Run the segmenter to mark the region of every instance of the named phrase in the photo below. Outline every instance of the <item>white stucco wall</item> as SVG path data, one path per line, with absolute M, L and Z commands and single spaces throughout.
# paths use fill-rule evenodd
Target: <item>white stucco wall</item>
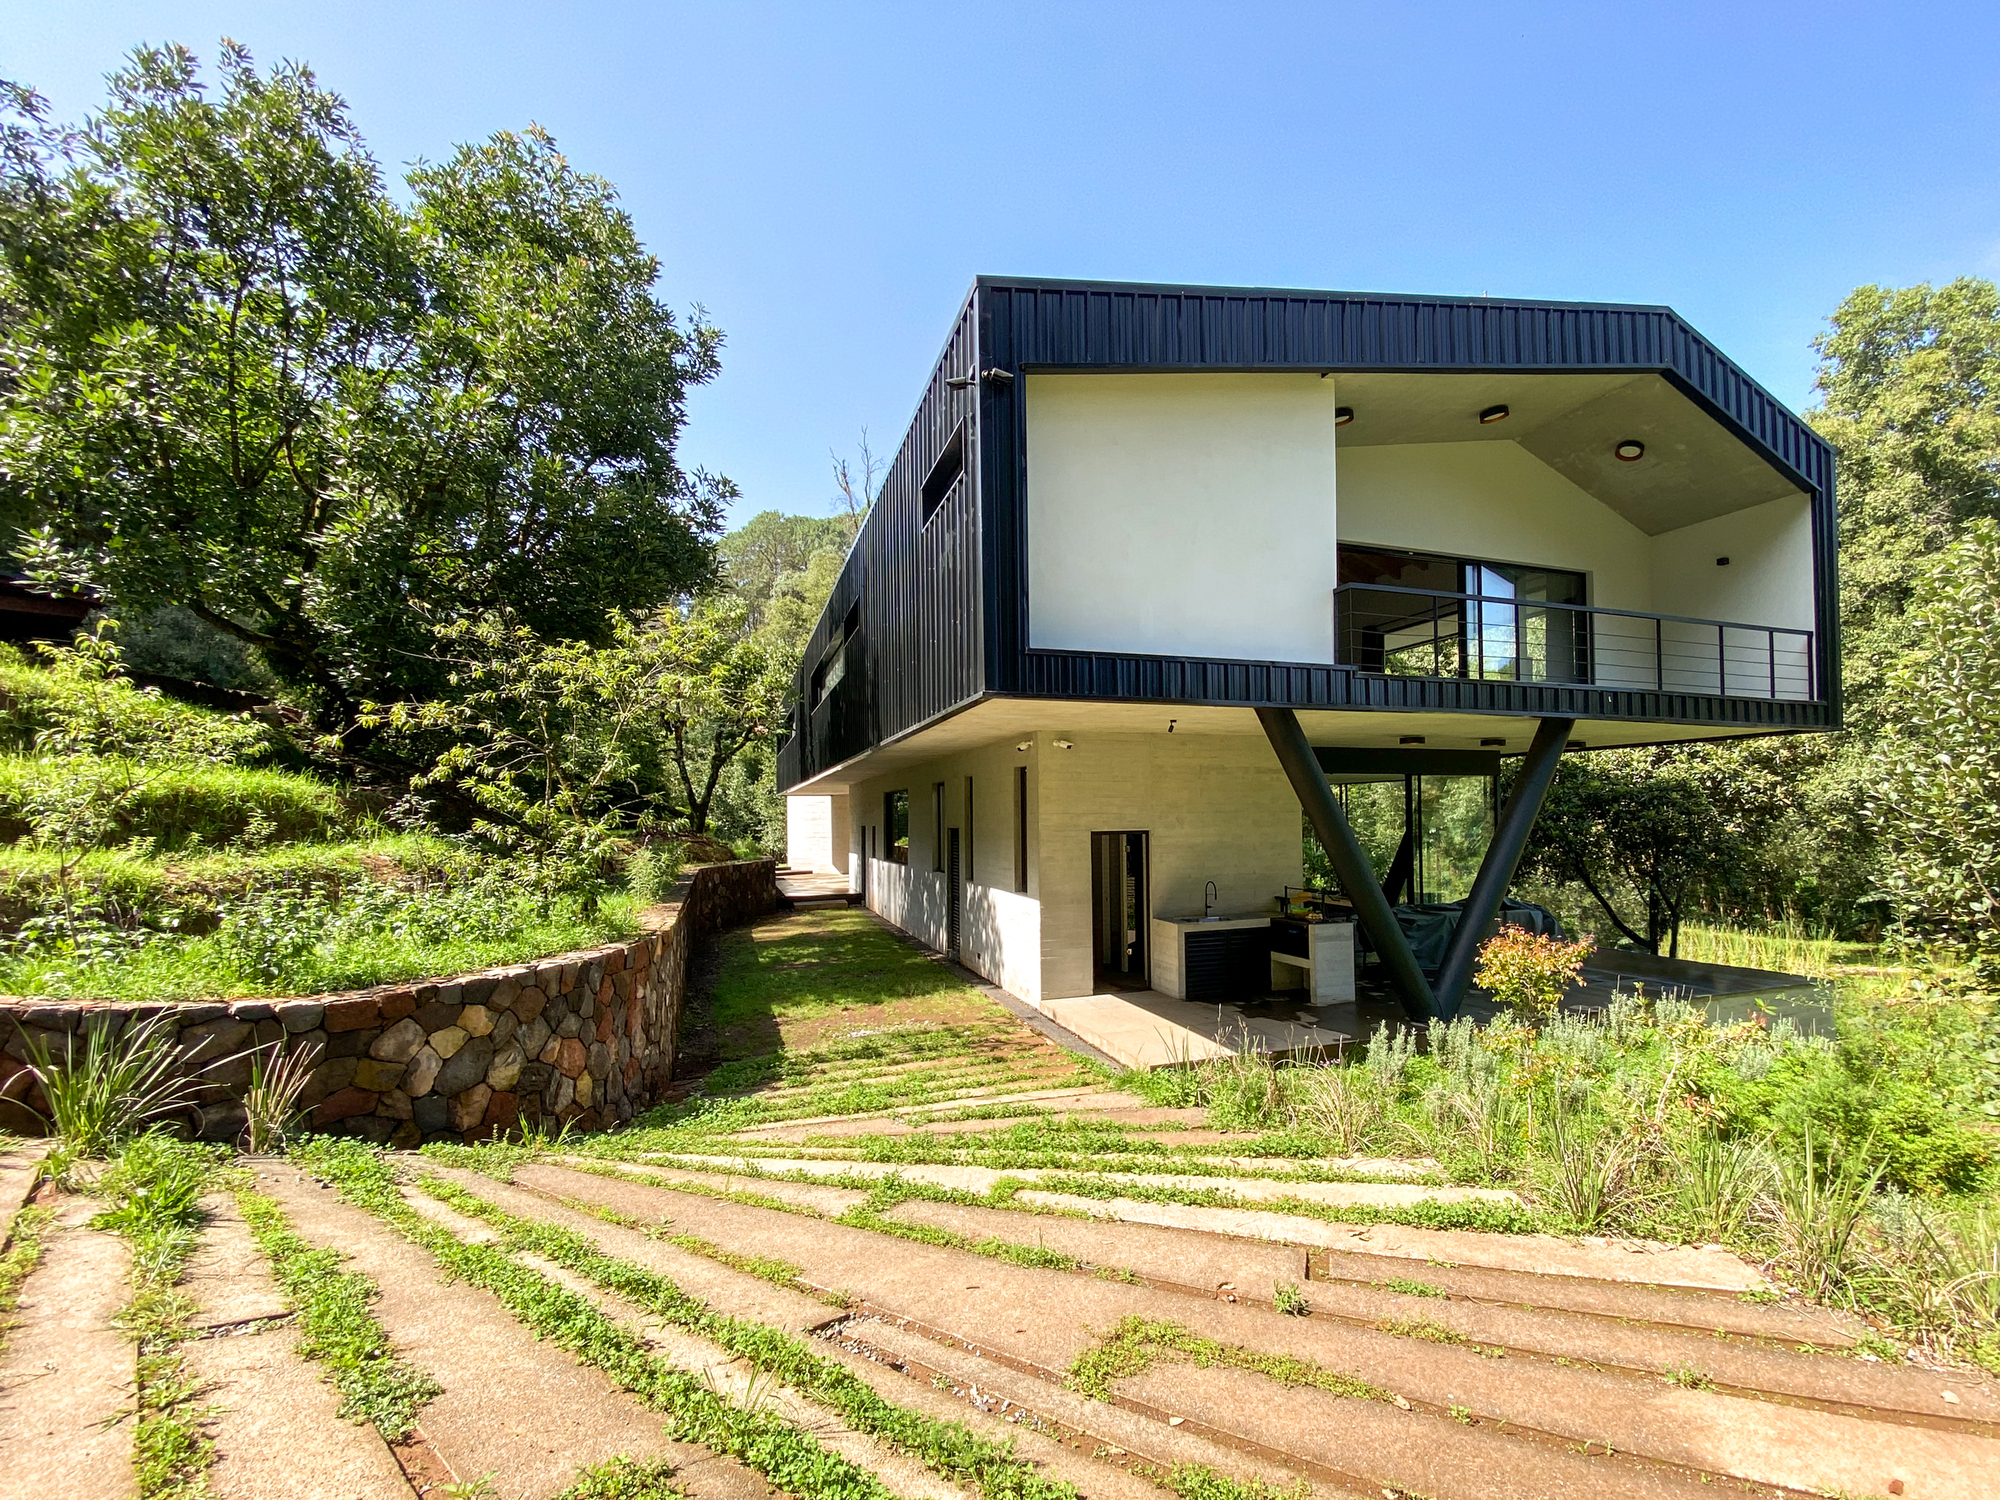
M 906 769 L 856 787 L 852 800 L 855 827 L 880 826 L 883 793 L 906 788 L 911 794 L 911 865 L 871 861 L 868 905 L 934 947 L 944 944 L 944 883 L 932 868 L 934 828 L 930 786 L 941 779 L 946 784 L 946 827 L 963 826 L 964 780 L 974 785 L 973 850 L 961 924 L 961 957 L 966 966 L 1032 1003 L 1093 993 L 1090 834 L 1141 830 L 1148 833 L 1152 915 L 1200 914 L 1205 882 L 1217 883 L 1217 910 L 1229 915 L 1266 913 L 1282 888 L 1302 880 L 1301 818 L 1296 798 L 1264 739 L 1248 736 L 1142 735 L 1046 730 Z M 1014 891 L 1015 767 L 1030 769 L 1028 891 Z
M 1330 596 L 1336 580 L 1334 379 L 1292 374 L 1032 374 L 1026 377 L 1030 645 L 1038 647 L 1318 662 L 1333 660 Z
M 1654 608 L 1668 614 L 1808 630 L 1815 626 L 1810 502 L 1799 497 L 1782 499 L 1661 534 L 1651 540 Z M 1716 566 L 1717 557 L 1730 557 L 1729 567 Z
M 1339 454 L 1339 537 L 1351 546 L 1372 544 L 1459 557 L 1560 568 L 1588 574 L 1590 604 L 1643 611 L 1654 608 L 1652 556 L 1646 534 L 1512 441 L 1468 442 L 1342 447 Z
M 789 867 L 831 873 L 846 873 L 850 868 L 849 801 L 845 794 L 820 796 L 793 796 L 786 799 L 787 844 L 786 861 Z

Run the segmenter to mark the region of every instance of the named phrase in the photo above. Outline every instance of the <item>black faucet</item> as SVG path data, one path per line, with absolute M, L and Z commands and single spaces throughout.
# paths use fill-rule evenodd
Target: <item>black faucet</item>
M 1212 881 L 1205 883 L 1204 894 L 1204 917 L 1209 916 L 1216 902 L 1218 893 L 1216 884 Z

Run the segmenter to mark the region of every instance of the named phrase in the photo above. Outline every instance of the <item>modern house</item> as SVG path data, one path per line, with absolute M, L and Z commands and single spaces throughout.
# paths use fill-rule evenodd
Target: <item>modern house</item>
M 1033 1004 L 1127 988 L 1202 998 L 1295 975 L 1316 1000 L 1340 997 L 1355 945 L 1373 956 L 1413 1014 L 1453 1012 L 1560 755 L 1611 747 L 1838 727 L 1833 453 L 1811 430 L 1667 308 L 979 278 L 970 292 L 807 652 L 778 778 L 791 807 L 791 862 L 844 873 L 871 909 Z M 1302 809 L 1338 874 L 1339 901 L 1302 906 Z M 1447 948 L 1422 959 L 1396 909 L 1459 902 Z

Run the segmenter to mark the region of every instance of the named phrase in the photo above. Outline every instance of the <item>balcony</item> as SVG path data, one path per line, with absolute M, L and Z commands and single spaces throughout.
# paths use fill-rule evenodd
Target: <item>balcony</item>
M 1389 676 L 1481 680 L 1589 686 L 1795 702 L 1818 701 L 1813 632 L 1499 596 L 1434 591 L 1381 584 L 1344 584 L 1334 591 L 1339 664 L 1364 672 Z

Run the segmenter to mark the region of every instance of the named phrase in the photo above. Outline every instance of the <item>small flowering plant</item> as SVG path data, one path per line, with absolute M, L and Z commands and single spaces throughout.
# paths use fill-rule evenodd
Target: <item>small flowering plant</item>
M 1574 943 L 1536 934 L 1505 924 L 1481 948 L 1475 983 L 1491 992 L 1497 1002 L 1512 1008 L 1522 1019 L 1541 1024 L 1554 1016 L 1565 991 L 1577 980 L 1595 941 L 1587 935 Z

